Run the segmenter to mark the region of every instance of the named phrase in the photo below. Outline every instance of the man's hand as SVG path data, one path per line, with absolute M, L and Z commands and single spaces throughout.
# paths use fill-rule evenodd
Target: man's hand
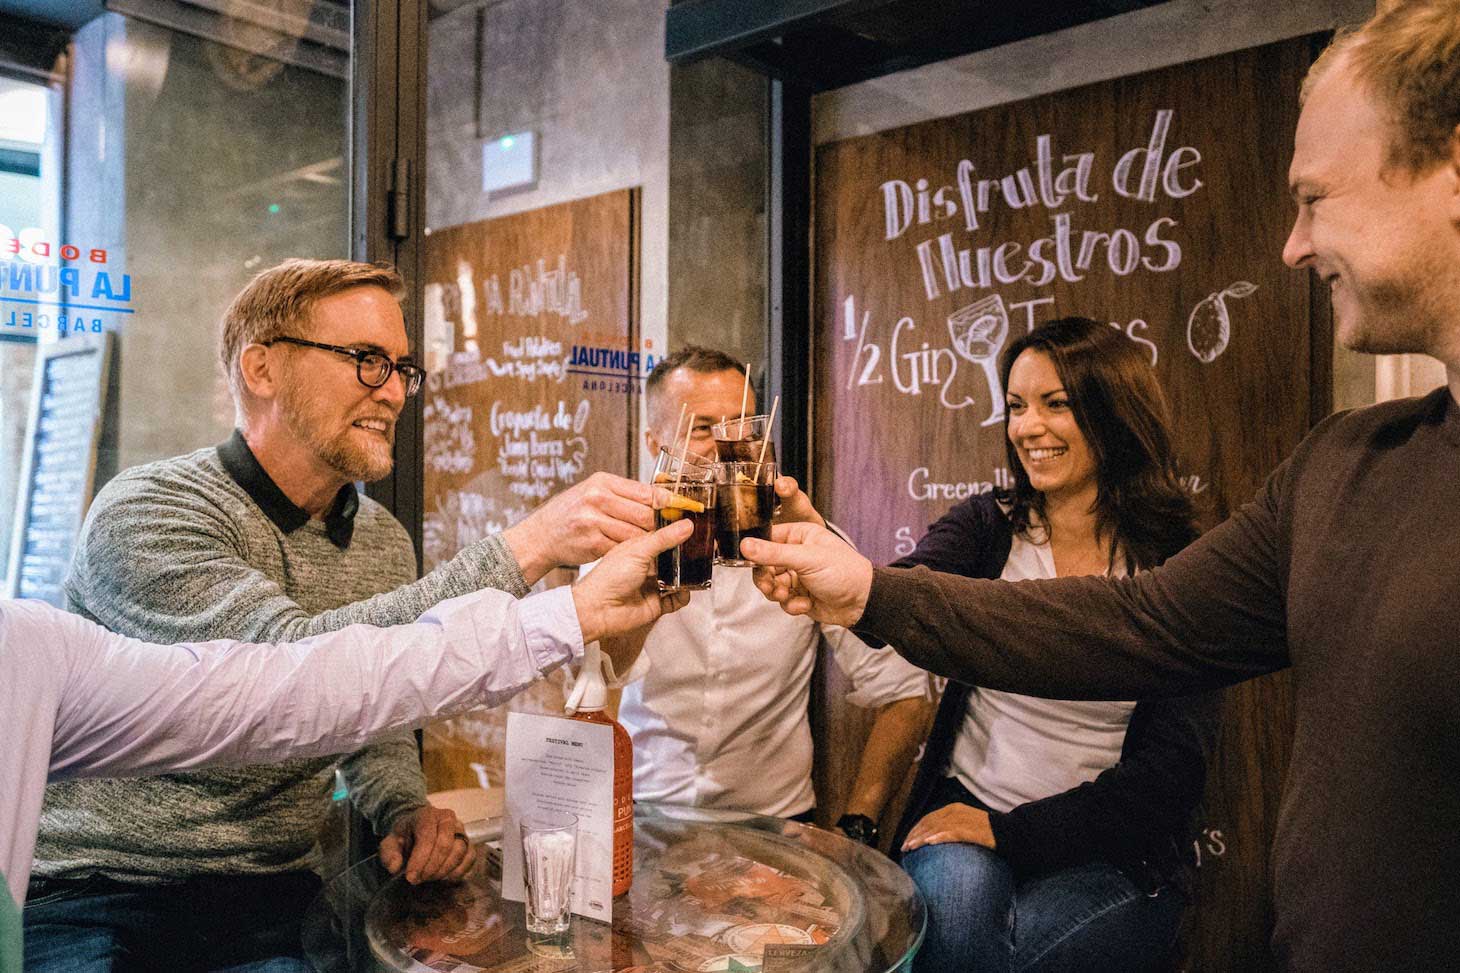
M 407 880 L 410 884 L 439 880 L 459 881 L 465 878 L 476 860 L 476 850 L 467 840 L 461 823 L 453 811 L 426 805 L 399 817 L 379 845 L 380 862 L 392 874 L 399 873 L 404 866 Z
M 686 517 L 652 534 L 622 543 L 608 552 L 593 570 L 573 585 L 572 593 L 585 643 L 620 634 L 629 633 L 653 622 L 663 614 L 677 610 L 689 602 L 690 591 L 682 591 L 668 595 L 660 594 L 656 578 L 656 559 L 658 554 L 682 543 L 690 537 L 694 526 Z
M 527 584 L 533 584 L 549 571 L 560 566 L 577 566 L 603 556 L 618 543 L 641 536 L 653 527 L 652 490 L 649 485 L 604 472 L 598 472 L 548 500 L 522 521 L 505 531 L 503 537 L 516 558 Z
M 852 627 L 862 617 L 870 590 L 873 571 L 871 563 L 825 528 L 805 522 L 772 527 L 773 543 L 751 538 L 741 539 L 742 556 L 762 566 L 755 569 L 755 583 L 768 599 L 778 602 L 789 615 L 807 615 L 824 624 Z
M 775 523 L 788 523 L 805 522 L 825 527 L 826 523 L 823 517 L 816 511 L 809 498 L 800 488 L 795 478 L 788 476 L 779 476 L 774 483 L 774 489 L 780 505 L 775 519 Z
M 996 844 L 987 812 L 962 803 L 952 803 L 944 806 L 922 817 L 909 833 L 902 847 L 904 853 L 925 845 L 960 842 L 980 845 L 993 850 Z

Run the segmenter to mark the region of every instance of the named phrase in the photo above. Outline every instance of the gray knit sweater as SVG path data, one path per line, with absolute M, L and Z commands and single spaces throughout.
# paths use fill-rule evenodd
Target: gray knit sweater
M 499 535 L 483 540 L 415 584 L 415 561 L 407 532 L 381 505 L 361 495 L 348 546 L 332 544 L 324 525 L 314 519 L 285 534 L 225 467 L 216 447 L 128 470 L 105 486 L 88 513 L 65 589 L 72 610 L 119 633 L 159 643 L 226 638 L 283 642 L 360 623 L 385 626 L 409 622 L 440 600 L 489 586 L 521 596 L 527 589 L 515 560 Z M 169 775 L 150 779 L 67 782 L 47 787 L 33 875 L 72 878 L 98 873 L 129 882 L 160 882 L 200 874 L 272 873 L 307 868 L 328 799 L 336 764 L 345 772 L 356 805 L 382 834 L 401 813 L 424 803 L 424 784 L 412 735 L 404 734 L 337 761 L 328 758 L 297 760 L 278 765 Z

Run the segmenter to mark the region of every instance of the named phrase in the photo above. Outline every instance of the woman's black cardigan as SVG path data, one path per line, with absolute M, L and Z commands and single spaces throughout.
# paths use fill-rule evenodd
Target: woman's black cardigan
M 1132 712 L 1119 762 L 1090 781 L 1062 793 L 989 815 L 998 852 L 1022 878 L 1095 861 L 1111 862 L 1148 891 L 1165 882 L 1184 881 L 1191 856 L 1192 819 L 1203 794 L 1207 761 L 1219 724 L 1219 696 L 1212 694 L 1140 701 Z M 984 494 L 959 503 L 933 525 L 913 553 L 893 566 L 925 565 L 934 570 L 979 578 L 999 578 L 1012 547 L 1013 527 L 991 495 Z M 973 686 L 951 681 L 943 696 L 893 848 L 897 849 L 924 812 L 936 786 L 948 773 L 954 747 Z

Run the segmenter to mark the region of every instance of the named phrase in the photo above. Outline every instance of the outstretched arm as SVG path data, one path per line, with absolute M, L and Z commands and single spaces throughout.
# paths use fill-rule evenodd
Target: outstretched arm
M 80 618 L 31 603 L 7 603 L 0 632 L 15 672 L 41 671 L 58 683 L 49 777 L 138 775 L 221 764 L 258 762 L 347 751 L 382 734 L 482 706 L 498 705 L 555 667 L 581 655 L 583 642 L 643 626 L 661 613 L 682 607 L 688 598 L 659 596 L 651 575 L 656 554 L 686 539 L 687 520 L 618 547 L 606 557 L 591 581 L 519 599 L 490 589 L 438 604 L 413 624 L 387 629 L 356 625 L 290 645 L 242 645 L 231 640 L 162 647 L 118 636 Z
M 57 633 L 37 643 L 42 655 L 47 641 L 70 649 L 36 665 L 67 664 L 52 744 L 51 777 L 140 775 L 219 764 L 235 764 L 346 752 L 381 735 L 476 706 L 496 705 L 581 651 L 581 636 L 569 589 L 558 589 L 520 601 L 505 593 L 488 590 L 442 603 L 414 624 L 385 629 L 356 625 L 291 644 L 246 645 L 226 640 L 163 647 L 115 635 L 75 616 L 49 611 L 34 630 Z
M 645 535 L 653 526 L 650 486 L 601 472 L 559 494 L 509 531 L 474 543 L 422 579 L 360 601 L 321 612 L 307 610 L 254 565 L 248 536 L 207 497 L 143 477 L 123 475 L 104 488 L 89 511 L 67 592 L 75 608 L 114 631 L 144 631 L 161 641 L 198 641 L 221 637 L 263 642 L 296 640 L 356 624 L 387 626 L 409 623 L 436 603 L 484 588 L 496 588 L 521 597 L 544 572 L 560 564 L 578 564 L 606 554 L 616 543 Z M 414 569 L 409 537 L 394 523 L 392 547 L 379 556 Z
M 1280 469 L 1258 499 L 1155 570 L 1125 579 L 1082 577 L 1012 583 L 971 579 L 917 569 L 876 569 L 825 532 L 805 523 L 774 528 L 777 543 L 747 541 L 741 550 L 758 563 L 757 585 L 791 613 L 807 613 L 821 621 L 850 626 L 885 641 L 919 667 L 962 682 L 1031 695 L 1070 699 L 1129 699 L 1194 693 L 1279 669 L 1288 664 L 1276 505 Z
M 601 471 L 552 497 L 522 521 L 503 532 L 502 539 L 514 557 L 528 586 L 535 584 L 548 571 L 560 566 L 578 566 L 601 557 L 616 544 L 642 535 L 653 527 L 652 489 L 649 485 Z

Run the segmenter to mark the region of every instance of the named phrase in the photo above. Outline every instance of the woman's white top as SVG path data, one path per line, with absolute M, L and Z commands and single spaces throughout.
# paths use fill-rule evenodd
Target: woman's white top
M 975 687 L 968 703 L 967 712 L 956 741 L 952 759 L 952 772 L 967 789 L 994 811 L 1006 812 L 1019 805 L 1061 793 L 1092 779 L 1119 761 L 1134 701 L 1056 701 Z M 1056 571 L 1049 543 L 1035 544 L 1022 534 L 1016 534 L 1000 579 L 1008 581 L 1055 578 Z M 1124 575 L 1123 566 L 1117 564 L 1114 575 Z

